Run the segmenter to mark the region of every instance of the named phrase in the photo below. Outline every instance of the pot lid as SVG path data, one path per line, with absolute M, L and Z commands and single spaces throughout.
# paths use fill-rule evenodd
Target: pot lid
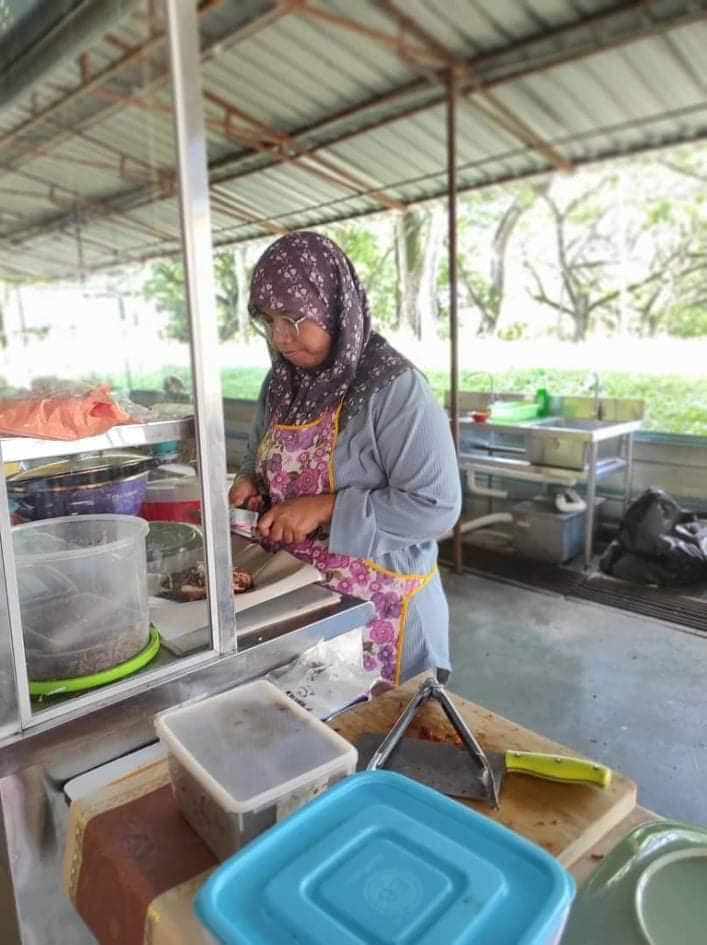
M 16 491 L 35 489 L 44 484 L 51 485 L 65 485 L 107 482 L 123 479 L 127 476 L 134 475 L 147 469 L 153 461 L 151 457 L 140 454 L 116 452 L 67 457 L 66 459 L 30 468 L 7 479 L 9 489 Z

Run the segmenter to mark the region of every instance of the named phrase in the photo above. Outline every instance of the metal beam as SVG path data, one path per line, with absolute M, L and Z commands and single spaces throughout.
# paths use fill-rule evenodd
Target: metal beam
M 445 71 L 452 68 L 471 85 L 476 95 L 484 98 L 491 107 L 484 107 L 477 99 L 467 98 L 468 103 L 488 119 L 539 152 L 557 168 L 564 171 L 571 171 L 571 164 L 502 102 L 486 90 L 465 61 L 459 57 L 454 57 L 433 37 L 419 26 L 413 18 L 399 10 L 390 0 L 378 0 L 378 5 L 383 12 L 395 19 L 402 31 L 411 33 L 423 41 L 423 47 L 413 47 L 403 41 L 403 35 L 397 37 L 370 29 L 350 18 L 332 14 L 314 6 L 306 0 L 281 0 L 290 11 L 321 19 L 343 29 L 361 34 L 374 41 L 389 48 L 432 83 L 444 85 L 445 79 L 430 68 L 430 64 L 443 67 Z
M 332 161 L 313 155 L 299 144 L 294 137 L 275 128 L 229 102 L 220 95 L 206 91 L 205 96 L 209 101 L 222 107 L 227 115 L 232 114 L 252 124 L 254 128 L 272 137 L 278 144 L 278 148 L 274 150 L 254 143 L 250 146 L 255 150 L 270 154 L 278 161 L 285 163 L 293 163 L 307 172 L 315 175 L 360 194 L 364 193 L 389 209 L 403 210 L 404 206 L 400 201 L 391 197 L 378 189 L 374 189 L 364 181 L 347 171 L 341 169 Z M 302 161 L 303 156 L 317 166 L 312 167 Z
M 544 34 L 522 39 L 500 50 L 475 57 L 468 61 L 488 89 L 555 65 L 560 60 L 581 59 L 605 48 L 611 48 L 627 42 L 634 36 L 657 35 L 675 27 L 702 19 L 707 15 L 704 9 L 696 9 L 694 2 L 685 7 L 689 12 L 674 19 L 645 24 L 637 33 L 633 17 L 642 10 L 655 6 L 655 0 L 634 0 L 623 5 L 563 26 Z M 356 106 L 351 106 L 291 134 L 292 138 L 315 134 L 342 120 L 354 118 L 403 98 L 424 93 L 429 87 L 428 82 L 415 80 L 396 90 L 368 100 Z M 599 40 L 593 32 L 593 46 L 584 46 L 578 51 L 556 53 L 555 36 L 567 45 L 583 38 L 597 25 L 621 29 L 628 18 L 635 31 Z M 312 145 L 301 153 L 311 154 L 384 124 L 389 124 L 398 119 L 398 115 L 382 120 L 378 118 L 343 134 Z M 212 170 L 254 158 L 249 150 L 212 163 Z M 264 169 L 277 163 L 272 158 L 258 167 L 219 178 L 215 183 L 225 183 Z M 231 45 L 244 36 L 243 30 L 239 29 L 234 37 L 215 41 L 203 55 L 211 58 L 224 44 Z M 437 96 L 421 105 L 414 105 L 405 110 L 406 115 L 444 104 L 445 96 Z M 277 8 L 257 20 L 253 29 L 260 28 L 287 12 Z M 526 51 L 527 56 L 521 70 L 513 61 L 510 73 L 506 61 L 512 52 Z M 160 198 L 143 193 L 142 206 Z M 485 76 L 494 74 L 495 78 L 489 81 Z M 132 200 L 139 195 L 130 193 Z M 112 208 L 106 216 L 113 216 Z M 539 53 L 532 59 L 535 50 Z M 252 28 L 249 23 L 244 29 Z M 377 211 L 367 210 L 364 214 Z
M 453 55 L 433 36 L 421 27 L 410 15 L 399 10 L 392 0 L 377 0 L 378 6 L 396 21 L 400 27 L 418 37 L 429 49 L 446 58 L 448 68 L 453 69 L 456 75 L 470 86 L 476 96 L 482 97 L 492 107 L 482 109 L 482 113 L 492 121 L 498 124 L 512 135 L 537 151 L 559 170 L 570 172 L 572 168 L 571 163 L 489 90 L 484 85 L 478 78 L 470 65 L 463 58 Z M 463 98 L 475 108 L 479 109 L 479 102 L 462 90 Z
M 459 332 L 457 298 L 457 171 L 456 136 L 457 80 L 454 70 L 450 70 L 448 77 L 447 120 L 446 148 L 447 152 L 447 199 L 448 235 L 449 301 L 450 363 L 450 422 L 452 437 L 457 458 L 460 450 L 459 401 Z M 453 535 L 454 564 L 456 573 L 461 573 L 462 561 L 462 540 L 461 523 L 459 519 L 455 524 Z

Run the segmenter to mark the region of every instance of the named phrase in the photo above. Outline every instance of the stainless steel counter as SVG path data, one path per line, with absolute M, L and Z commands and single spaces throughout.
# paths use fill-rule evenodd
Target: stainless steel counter
M 63 894 L 61 882 L 64 844 L 68 808 L 63 795 L 63 784 L 71 778 L 156 740 L 151 720 L 157 712 L 191 698 L 209 695 L 263 674 L 292 659 L 319 640 L 333 638 L 366 623 L 373 614 L 372 604 L 345 597 L 342 601 L 302 621 L 278 624 L 239 641 L 240 653 L 219 658 L 190 674 L 111 704 L 75 720 L 38 728 L 0 744 L 0 905 L 15 902 L 17 925 L 13 914 L 0 915 L 0 942 L 4 945 L 95 945 L 94 939 Z

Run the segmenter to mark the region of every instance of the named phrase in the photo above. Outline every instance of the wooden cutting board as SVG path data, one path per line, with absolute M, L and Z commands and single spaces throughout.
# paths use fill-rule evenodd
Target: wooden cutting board
M 495 812 L 486 804 L 476 801 L 462 801 L 543 847 L 568 867 L 591 850 L 598 841 L 628 815 L 636 804 L 637 784 L 615 771 L 611 786 L 604 790 L 581 785 L 567 785 L 514 774 L 507 775 L 502 785 L 500 811 Z M 486 750 L 513 749 L 571 755 L 578 753 L 450 692 L 459 712 Z M 365 731 L 387 733 L 425 677 L 419 676 L 404 685 L 347 712 L 331 722 L 331 727 L 353 743 Z M 407 734 L 454 739 L 454 731 L 439 703 L 432 699 L 421 707 Z

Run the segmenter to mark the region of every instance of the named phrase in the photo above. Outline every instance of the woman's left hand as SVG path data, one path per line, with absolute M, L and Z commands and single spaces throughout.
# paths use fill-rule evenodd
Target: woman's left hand
M 274 542 L 292 544 L 303 540 L 320 526 L 329 522 L 332 516 L 335 498 L 333 494 L 312 496 L 302 496 L 286 500 L 274 506 L 260 517 L 258 528 L 261 535 Z

